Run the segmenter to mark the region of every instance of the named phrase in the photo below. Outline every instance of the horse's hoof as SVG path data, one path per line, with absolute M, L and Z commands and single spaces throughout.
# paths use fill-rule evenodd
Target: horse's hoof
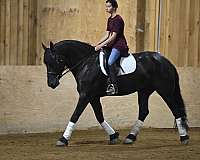
M 68 145 L 68 140 L 63 137 L 61 138 L 56 142 L 56 146 L 59 147 L 69 146 Z
M 111 135 L 110 136 L 110 143 L 108 144 L 112 145 L 117 144 L 119 141 L 119 133 L 117 132 Z
M 180 136 L 180 138 L 181 144 L 186 145 L 189 143 L 189 136 L 187 135 L 185 136 Z
M 126 138 L 123 143 L 126 144 L 133 144 L 134 141 L 128 138 Z
M 123 143 L 126 144 L 133 144 L 136 140 L 136 136 L 132 134 L 129 134 L 126 138 Z

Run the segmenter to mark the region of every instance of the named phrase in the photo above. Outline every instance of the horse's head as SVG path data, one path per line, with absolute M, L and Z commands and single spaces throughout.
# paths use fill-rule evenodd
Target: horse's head
M 54 50 L 54 46 L 52 42 L 50 42 L 50 48 L 47 48 L 43 43 L 42 45 L 44 49 L 44 62 L 47 68 L 47 80 L 48 86 L 54 89 L 59 85 L 59 80 L 62 74 L 62 73 L 65 69 L 65 57 L 62 55 L 57 54 L 55 48 Z

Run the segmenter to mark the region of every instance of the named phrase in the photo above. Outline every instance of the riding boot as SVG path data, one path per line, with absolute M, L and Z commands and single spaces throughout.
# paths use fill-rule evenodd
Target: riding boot
M 108 76 L 109 76 L 107 83 L 108 84 L 106 93 L 108 94 L 106 95 L 113 95 L 118 93 L 117 81 L 117 77 L 115 72 L 114 65 L 110 65 L 112 66 L 108 66 L 109 70 Z

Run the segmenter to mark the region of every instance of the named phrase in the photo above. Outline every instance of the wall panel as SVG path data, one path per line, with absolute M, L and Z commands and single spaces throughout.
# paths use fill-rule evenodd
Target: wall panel
M 50 132 L 63 131 L 65 128 L 75 108 L 78 98 L 78 94 L 76 90 L 76 83 L 72 74 L 69 74 L 62 79 L 59 87 L 55 90 L 50 89 L 47 85 L 46 76 L 46 71 L 45 66 L 2 66 L 0 72 L 0 86 L 1 90 L 0 95 L 1 102 L 0 113 L 0 134 L 22 133 L 43 132 Z M 138 106 L 137 93 L 126 96 L 118 97 L 105 97 L 101 99 L 105 118 L 109 123 L 112 126 L 117 129 L 120 128 L 131 128 L 133 124 L 137 119 L 139 110 Z M 200 127 L 200 106 L 199 108 L 200 101 L 199 97 L 200 89 L 200 68 L 186 67 L 187 68 L 182 67 L 177 69 L 179 70 L 181 90 L 185 103 L 190 127 Z M 168 128 L 173 128 L 174 124 L 174 117 L 167 106 L 158 94 L 154 92 L 154 93 L 149 100 L 149 109 L 150 113 L 144 123 L 145 127 Z M 77 129 L 86 129 L 94 127 L 100 127 L 95 117 L 92 107 L 89 104 L 88 106 L 81 116 L 77 124 Z
M 105 11 L 105 0 L 50 0 L 0 0 L 0 65 L 37 65 L 42 64 L 43 51 L 41 45 L 43 41 L 47 46 L 50 41 L 56 42 L 65 39 L 74 39 L 84 41 L 93 44 L 95 44 L 101 37 L 106 28 L 106 22 L 109 15 Z M 200 66 L 200 4 L 199 0 L 122 0 L 119 3 L 119 7 L 118 11 L 123 17 L 125 21 L 125 34 L 127 38 L 130 50 L 130 51 L 157 50 L 158 17 L 159 5 L 161 1 L 162 1 L 161 26 L 160 49 L 163 55 L 167 57 L 177 66 Z M 139 28 L 145 31 L 143 32 L 135 32 Z
M 6 9 L 5 8 L 6 4 L 6 0 L 1 0 L 0 3 L 0 65 L 1 65 L 5 64 L 5 30 L 4 32 L 5 24 L 5 13 Z
M 37 0 L 0 0 L 0 36 L 1 34 L 0 43 L 0 64 L 3 65 L 17 65 L 36 64 L 35 56 L 36 46 L 36 23 L 37 19 L 36 15 L 37 9 Z
M 161 44 L 160 51 L 167 57 L 176 65 L 181 67 L 186 66 L 193 66 L 195 67 L 200 65 L 199 62 L 199 55 L 200 57 L 199 48 L 199 21 L 200 9 L 199 0 L 161 0 L 163 1 L 162 6 L 161 37 L 160 36 Z
M 109 15 L 105 12 L 105 0 L 91 0 L 42 0 L 43 1 L 35 0 L 0 0 L 1 6 L 1 47 L 2 45 L 0 54 L 1 58 L 1 64 L 14 65 L 35 65 L 42 64 L 43 51 L 41 45 L 42 42 L 48 45 L 49 41 L 57 42 L 66 39 L 74 39 L 90 43 L 94 45 L 102 36 L 106 29 L 106 22 Z M 135 51 L 136 45 L 135 31 L 137 8 L 137 0 L 128 0 L 124 2 L 119 1 L 119 13 L 123 16 L 126 25 L 125 32 L 129 45 L 131 51 Z M 5 31 L 5 37 L 3 35 Z

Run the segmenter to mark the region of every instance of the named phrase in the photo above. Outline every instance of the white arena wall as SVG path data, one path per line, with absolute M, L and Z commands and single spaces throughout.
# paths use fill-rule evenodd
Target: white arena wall
M 47 87 L 46 68 L 43 66 L 1 66 L 0 69 L 0 134 L 27 133 L 52 132 L 63 131 L 71 116 L 76 104 L 78 95 L 76 91 L 76 86 L 75 81 L 71 74 L 66 75 L 61 81 L 60 85 L 55 91 Z M 102 101 L 105 119 L 116 129 L 121 128 L 126 128 L 131 127 L 133 123 L 138 117 L 138 113 L 137 94 L 136 93 L 122 97 L 108 97 L 102 98 Z M 200 127 L 200 68 L 188 68 L 178 68 L 182 93 L 187 108 L 189 123 L 190 127 Z M 150 113 L 145 122 L 145 127 L 166 128 L 172 128 L 174 125 L 174 118 L 166 105 L 157 93 L 154 93 L 150 99 L 149 105 Z M 88 106 L 77 123 L 77 129 L 86 129 L 100 127 L 94 116 L 91 106 Z

